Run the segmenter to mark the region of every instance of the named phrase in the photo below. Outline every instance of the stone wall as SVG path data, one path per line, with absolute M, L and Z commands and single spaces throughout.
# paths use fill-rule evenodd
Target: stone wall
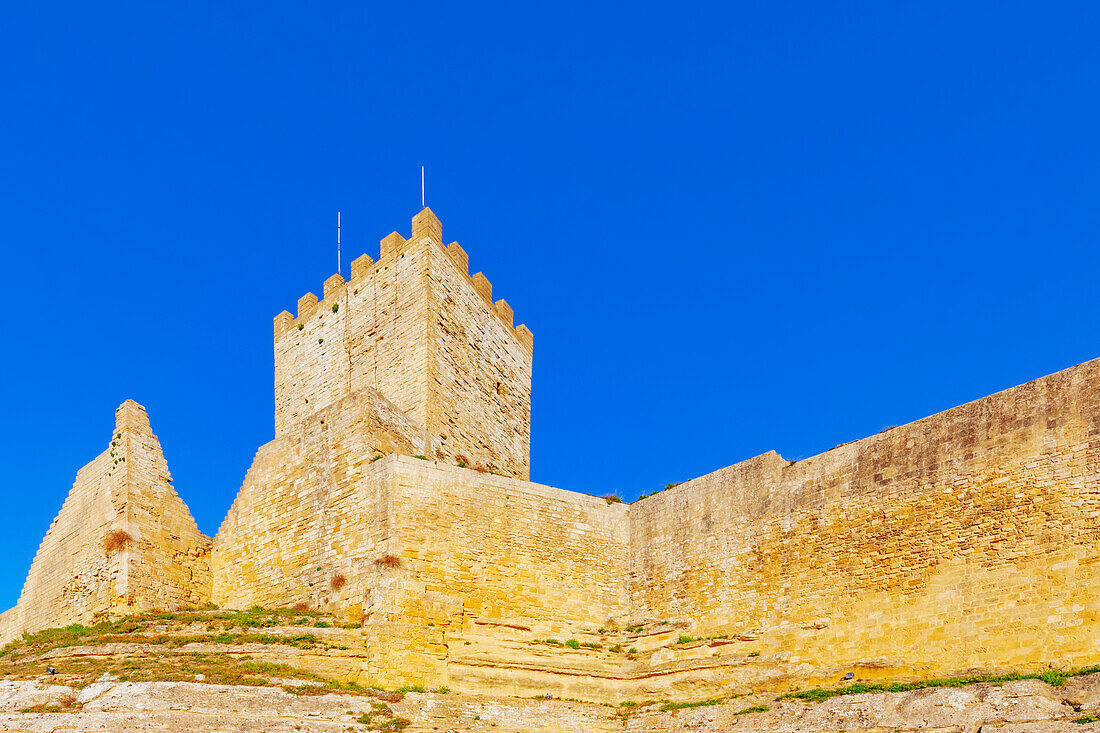
M 626 507 L 593 497 L 396 454 L 372 462 L 359 445 L 355 425 L 340 416 L 348 411 L 334 409 L 299 423 L 291 432 L 262 448 L 213 546 L 214 602 L 226 608 L 301 606 L 335 612 L 346 620 L 363 622 L 368 664 L 362 681 L 390 687 L 413 683 L 442 684 L 447 681 L 447 634 L 478 624 L 519 626 L 547 636 L 581 626 L 596 628 L 625 612 L 629 530 Z
M 335 274 L 326 281 L 321 302 L 311 292 L 299 300 L 297 319 L 284 310 L 274 322 L 276 435 L 337 401 L 368 388 L 376 389 L 425 430 L 425 440 L 440 439 L 433 455 L 525 479 L 529 473 L 529 437 L 532 334 L 525 326 L 513 327 L 511 309 L 505 301 L 491 302 L 491 286 L 481 273 L 469 277 L 467 255 L 457 243 L 443 247 L 439 220 L 426 208 L 413 219 L 412 236 L 408 241 L 395 232 L 383 239 L 378 263 L 364 255 L 353 262 L 350 282 Z M 427 454 L 426 444 L 413 449 L 415 454 Z
M 631 588 L 635 616 L 691 621 L 695 635 L 732 635 L 748 640 L 757 652 L 783 654 L 819 669 L 865 668 L 881 675 L 902 671 L 925 676 L 984 667 L 1008 668 L 1095 663 L 1100 631 L 1100 361 L 1094 361 L 795 463 L 770 453 L 686 483 L 631 506 L 633 565 Z
M 629 526 L 626 504 L 608 504 L 604 499 L 531 483 L 413 459 L 399 458 L 392 463 L 393 552 L 399 555 L 429 592 L 436 592 L 459 600 L 466 623 L 479 620 L 510 621 L 550 634 L 583 626 L 598 627 L 624 614 L 628 606 L 626 580 L 629 564 Z
M 171 608 L 202 603 L 209 599 L 210 581 L 208 557 L 210 540 L 201 534 L 174 488 L 156 436 L 152 433 L 145 409 L 129 400 L 116 410 L 116 426 L 107 449 L 79 471 L 73 487 L 45 536 L 34 559 L 17 606 L 5 614 L 6 640 L 22 632 L 88 622 L 98 613 L 145 608 Z
M 384 473 L 378 470 L 381 456 L 396 452 L 407 453 L 421 449 L 422 428 L 374 390 L 367 388 L 285 428 L 273 441 L 260 448 L 236 498 L 215 538 L 212 560 L 214 602 L 224 607 L 245 608 L 255 604 L 274 607 L 302 604 L 312 608 L 327 607 L 334 601 L 332 583 L 336 574 L 359 579 L 358 566 L 371 563 L 387 551 L 389 512 Z M 342 592 L 363 594 L 361 580 Z

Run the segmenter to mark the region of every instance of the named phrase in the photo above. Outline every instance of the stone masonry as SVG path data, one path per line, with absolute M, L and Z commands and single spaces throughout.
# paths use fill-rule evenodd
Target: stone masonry
M 1088 363 L 794 463 L 770 452 L 627 505 L 528 482 L 532 338 L 480 273 L 469 277 L 466 252 L 455 243 L 444 246 L 438 219 L 426 208 L 413 219 L 411 238 L 389 234 L 377 262 L 364 255 L 352 264 L 350 280 L 330 276 L 320 301 L 310 293 L 274 319 L 275 438 L 260 449 L 215 539 L 203 538 L 175 491 L 143 407 L 124 402 L 108 449 L 84 468 L 42 544 L 16 608 L 0 615 L 0 642 L 26 631 L 90 620 L 98 613 L 214 603 L 222 607 L 297 606 L 328 610 L 361 625 L 365 651 L 358 681 L 385 686 L 443 683 L 458 690 L 532 694 L 549 688 L 567 696 L 614 700 L 646 695 L 701 694 L 838 680 L 854 669 L 863 678 L 910 678 L 1098 663 L 1100 653 L 1100 360 Z M 554 657 L 530 651 L 540 638 L 598 639 L 599 630 L 635 628 L 642 623 L 658 629 L 636 639 L 638 655 L 616 660 L 584 653 Z M 710 645 L 675 644 L 677 637 L 723 639 Z

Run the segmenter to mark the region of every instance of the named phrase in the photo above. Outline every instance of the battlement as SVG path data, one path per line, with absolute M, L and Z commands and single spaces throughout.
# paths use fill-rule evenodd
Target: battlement
M 391 262 L 400 257 L 415 243 L 429 242 L 440 248 L 472 287 L 485 301 L 488 307 L 513 333 L 517 341 L 525 346 L 529 351 L 533 350 L 533 333 L 525 324 L 515 325 L 513 308 L 503 299 L 493 301 L 492 285 L 482 272 L 469 275 L 469 255 L 456 241 L 443 246 L 441 222 L 429 208 L 425 208 L 412 219 L 412 235 L 408 240 L 395 230 L 380 240 L 380 253 L 377 262 L 365 253 L 351 262 L 351 280 L 346 282 L 338 272 L 324 281 L 322 289 L 323 300 L 319 301 L 314 293 L 308 292 L 298 300 L 296 317 L 284 310 L 274 317 L 274 333 L 276 337 L 309 319 L 317 312 L 319 304 L 331 306 L 336 299 L 342 298 L 347 287 L 377 274 Z
M 298 299 L 296 316 L 285 310 L 274 318 L 273 329 L 276 369 L 276 433 L 331 403 L 368 387 L 375 388 L 428 430 L 449 436 L 440 449 L 445 455 L 452 451 L 464 462 L 516 476 L 526 475 L 529 447 L 530 378 L 534 335 L 525 324 L 516 325 L 512 306 L 504 299 L 493 300 L 492 285 L 482 272 L 469 275 L 469 254 L 456 242 L 443 245 L 441 222 L 427 207 L 413 216 L 409 238 L 395 231 L 380 240 L 378 260 L 365 253 L 352 261 L 349 281 L 334 273 L 323 282 L 320 298 L 312 291 Z

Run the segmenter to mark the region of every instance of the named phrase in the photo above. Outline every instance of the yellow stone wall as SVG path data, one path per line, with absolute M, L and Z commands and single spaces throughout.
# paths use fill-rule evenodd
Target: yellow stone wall
M 960 672 L 973 668 L 1096 663 L 1100 637 L 1100 361 L 1094 361 L 792 464 L 772 452 L 686 483 L 634 504 L 630 512 L 633 558 L 630 592 L 636 616 L 691 621 L 698 636 L 724 634 L 748 639 L 758 652 L 778 653 L 819 668 L 840 664 L 880 671 L 921 669 L 921 675 Z
M 312 608 L 327 607 L 333 602 L 332 579 L 339 573 L 354 581 L 361 575 L 357 569 L 385 554 L 389 535 L 389 496 L 377 456 L 420 450 L 423 429 L 373 389 L 367 388 L 295 423 L 259 450 L 237 496 L 215 538 L 212 558 L 214 602 L 223 607 L 246 608 L 251 606 L 286 607 L 302 603 Z M 346 594 L 365 592 L 361 584 L 350 584 L 341 591 Z
M 34 559 L 17 606 L 5 613 L 0 641 L 6 641 L 22 632 L 91 621 L 95 614 L 115 610 L 194 605 L 207 601 L 210 593 L 209 553 L 210 539 L 202 535 L 174 489 L 157 437 L 152 433 L 145 409 L 129 400 L 116 411 L 116 426 L 107 449 L 78 472 L 73 488 L 45 536 Z M 113 531 L 127 534 L 112 548 L 104 543 Z
M 629 523 L 625 504 L 608 504 L 604 499 L 508 478 L 402 457 L 393 462 L 392 498 L 394 549 L 428 591 L 451 597 L 459 604 L 465 624 L 481 619 L 513 621 L 552 633 L 584 625 L 598 627 L 624 614 L 628 607 L 626 580 L 629 569 Z
M 297 319 L 284 310 L 274 322 L 276 435 L 338 400 L 370 387 L 377 390 L 425 430 L 425 440 L 438 440 L 433 457 L 451 459 L 524 479 L 529 475 L 529 437 L 532 334 L 525 326 L 514 327 L 511 309 L 505 301 L 491 302 L 491 286 L 481 273 L 469 277 L 467 255 L 457 243 L 443 247 L 440 221 L 426 208 L 413 218 L 412 235 L 408 241 L 395 232 L 383 239 L 377 263 L 365 255 L 353 262 L 350 282 L 335 274 L 325 282 L 322 301 L 310 293 L 299 300 Z M 422 445 L 414 452 L 427 455 L 429 449 Z

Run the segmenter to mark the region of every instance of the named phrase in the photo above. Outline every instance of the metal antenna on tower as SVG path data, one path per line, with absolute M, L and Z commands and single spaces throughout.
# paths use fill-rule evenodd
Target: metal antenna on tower
M 425 200 L 425 181 L 424 183 L 425 176 L 424 171 L 424 167 L 422 164 L 421 171 L 421 197 L 422 209 L 426 207 Z
M 338 211 L 337 220 L 337 233 L 338 255 L 338 268 L 337 270 L 338 274 L 342 274 L 341 269 L 341 212 Z

